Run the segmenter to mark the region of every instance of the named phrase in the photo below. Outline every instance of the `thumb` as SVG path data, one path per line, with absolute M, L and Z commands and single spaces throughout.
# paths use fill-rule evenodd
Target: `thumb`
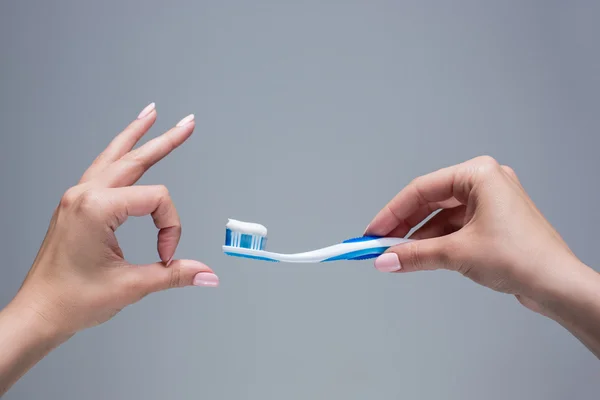
M 134 265 L 128 270 L 124 272 L 123 277 L 129 290 L 141 298 L 151 293 L 174 288 L 189 286 L 195 286 L 216 287 L 219 283 L 219 279 L 212 269 L 200 262 L 192 260 L 173 260 L 168 267 L 162 262 L 145 265 Z
M 454 269 L 454 266 L 458 264 L 458 257 L 450 238 L 451 235 L 428 239 L 416 240 L 398 245 L 390 248 L 375 260 L 375 267 L 382 272 L 406 272 L 441 269 Z

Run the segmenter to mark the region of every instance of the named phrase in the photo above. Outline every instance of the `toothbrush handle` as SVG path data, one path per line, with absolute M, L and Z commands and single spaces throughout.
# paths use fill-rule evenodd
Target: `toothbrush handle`
M 342 254 L 329 258 L 323 261 L 350 260 L 362 260 L 375 258 L 381 255 L 391 247 L 405 243 L 410 242 L 410 239 L 386 237 L 371 237 L 373 236 L 350 239 L 345 241 L 341 244 L 344 248 Z

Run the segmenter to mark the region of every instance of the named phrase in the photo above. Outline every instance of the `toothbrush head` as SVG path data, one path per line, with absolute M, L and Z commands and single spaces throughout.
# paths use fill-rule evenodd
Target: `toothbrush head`
M 267 239 L 267 229 L 262 224 L 244 222 L 232 219 L 229 219 L 226 227 L 225 246 L 235 247 L 256 250 L 264 250 Z
M 250 223 L 229 219 L 226 228 L 225 242 L 223 249 L 226 255 L 254 259 L 274 262 L 279 261 L 268 256 L 269 253 L 264 251 L 267 240 L 267 229 L 262 225 L 254 223 Z
M 232 219 L 229 219 L 226 228 L 225 245 L 227 246 L 251 249 L 256 250 L 264 250 L 267 239 L 267 229 L 261 224 L 244 222 Z

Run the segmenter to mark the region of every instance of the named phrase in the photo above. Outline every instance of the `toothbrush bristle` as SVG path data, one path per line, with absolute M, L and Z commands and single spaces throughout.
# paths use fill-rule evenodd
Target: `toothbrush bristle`
M 267 238 L 262 236 L 239 232 L 226 228 L 225 246 L 244 248 L 256 250 L 264 250 L 266 243 Z

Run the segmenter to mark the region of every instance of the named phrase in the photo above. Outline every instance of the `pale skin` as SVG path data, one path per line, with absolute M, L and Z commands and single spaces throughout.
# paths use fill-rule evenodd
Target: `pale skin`
M 428 270 L 445 269 L 455 271 L 488 288 L 515 296 L 527 308 L 554 320 L 566 328 L 596 355 L 600 358 L 600 274 L 582 263 L 536 207 L 520 183 L 515 173 L 510 167 L 501 165 L 492 158 L 484 156 L 417 178 L 396 195 L 373 219 L 364 233 L 372 235 L 404 237 L 412 229 L 437 210 L 441 210 L 410 236 L 414 241 L 391 248 L 375 261 L 375 267 L 382 271 L 400 273 Z
M 218 278 L 210 268 L 196 260 L 172 260 L 181 234 L 181 226 L 176 209 L 164 186 L 133 186 L 147 170 L 190 137 L 194 128 L 193 116 L 187 117 L 166 133 L 134 150 L 136 144 L 156 120 L 156 111 L 152 103 L 120 134 L 115 138 L 84 174 L 79 183 L 65 193 L 54 214 L 45 239 L 31 269 L 16 296 L 0 314 L 0 396 L 4 393 L 26 372 L 52 350 L 81 330 L 103 323 L 127 306 L 156 291 L 185 286 L 218 286 Z M 524 306 L 561 324 L 584 343 L 596 356 L 600 357 L 600 275 L 579 260 L 531 201 L 511 168 L 501 165 L 489 157 L 480 157 L 416 179 L 407 186 L 377 214 L 364 233 L 372 235 L 402 237 L 436 210 L 442 210 L 411 235 L 415 241 L 392 248 L 375 261 L 376 269 L 388 272 L 409 272 L 444 268 L 459 272 L 476 282 L 494 290 L 514 295 Z M 158 261 L 147 265 L 134 265 L 127 262 L 115 236 L 115 231 L 128 217 L 151 215 L 158 230 Z
M 210 268 L 196 260 L 172 260 L 181 235 L 181 224 L 173 202 L 164 186 L 133 186 L 148 169 L 188 139 L 194 130 L 194 117 L 190 115 L 164 134 L 133 150 L 134 146 L 153 124 L 157 116 L 154 104 L 150 104 L 124 131 L 117 136 L 84 173 L 79 183 L 66 191 L 54 213 L 46 236 L 32 266 L 16 296 L 0 313 L 0 397 L 25 373 L 48 353 L 78 332 L 107 321 L 125 307 L 156 291 L 185 286 L 218 286 L 218 278 Z M 158 261 L 147 265 L 134 265 L 127 262 L 115 236 L 115 231 L 130 216 L 142 216 L 151 215 L 158 230 Z

